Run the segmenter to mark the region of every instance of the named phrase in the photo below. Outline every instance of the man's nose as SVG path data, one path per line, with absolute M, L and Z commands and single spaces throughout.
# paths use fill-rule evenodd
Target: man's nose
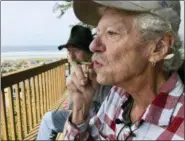
M 104 52 L 106 49 L 105 45 L 103 44 L 100 38 L 101 37 L 95 37 L 95 39 L 91 42 L 90 47 L 89 47 L 92 52 Z

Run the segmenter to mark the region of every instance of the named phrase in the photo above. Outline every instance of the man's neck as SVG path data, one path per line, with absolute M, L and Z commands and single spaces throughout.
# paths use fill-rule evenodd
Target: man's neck
M 155 97 L 158 93 L 159 88 L 164 84 L 166 80 L 162 72 L 163 71 L 157 71 L 158 68 L 156 66 L 155 70 L 154 68 L 148 68 L 146 71 L 139 75 L 135 77 L 134 77 L 126 82 L 124 82 L 120 85 L 125 90 L 132 96 L 134 100 L 134 104 L 135 106 L 144 110 L 145 110 Z

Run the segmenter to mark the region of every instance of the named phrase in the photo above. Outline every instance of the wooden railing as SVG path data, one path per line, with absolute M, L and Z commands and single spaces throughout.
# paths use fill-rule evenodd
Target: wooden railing
M 45 112 L 49 111 L 59 100 L 64 92 L 65 88 L 65 72 L 66 68 L 67 60 L 62 60 L 32 68 L 22 71 L 6 75 L 1 77 L 1 140 L 22 140 L 27 138 L 31 133 L 35 127 L 39 126 L 41 119 Z

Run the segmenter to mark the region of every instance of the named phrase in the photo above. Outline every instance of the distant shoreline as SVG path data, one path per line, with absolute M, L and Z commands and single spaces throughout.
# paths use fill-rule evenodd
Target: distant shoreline
M 66 58 L 64 57 L 59 56 L 61 57 L 55 57 L 51 56 L 53 57 L 46 57 L 48 58 L 44 57 L 40 57 L 30 58 L 32 57 L 25 58 L 27 57 L 23 58 L 12 58 L 14 57 L 10 58 L 1 58 L 1 62 L 10 61 L 21 61 L 26 60 L 24 61 L 29 60 L 44 60 L 51 59 L 55 59 Z
M 13 58 L 13 60 L 17 59 L 15 60 L 20 59 L 30 59 L 43 58 L 47 59 L 56 58 L 66 58 L 67 56 L 67 52 L 65 51 L 18 51 L 16 52 L 1 52 L 1 60 L 12 60 Z
M 49 59 L 55 60 L 56 59 L 60 59 L 63 57 L 55 57 L 47 58 L 40 57 L 36 58 L 7 58 L 9 59 L 5 58 L 1 58 L 1 62 L 4 61 L 2 62 L 11 61 L 17 61 L 15 62 L 24 61 L 36 60 L 40 60 L 43 61 Z
M 2 60 L 1 58 L 1 74 L 4 74 L 2 75 L 9 73 L 15 72 L 23 69 L 28 69 L 28 68 L 40 65 L 51 63 L 58 60 L 64 59 L 67 57 L 55 57 L 47 58 L 39 57 L 37 58 L 29 58 L 13 59 L 6 59 Z

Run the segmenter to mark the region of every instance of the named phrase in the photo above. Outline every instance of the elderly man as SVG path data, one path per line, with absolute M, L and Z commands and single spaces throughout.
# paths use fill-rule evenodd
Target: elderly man
M 89 44 L 90 44 L 93 38 L 93 37 L 89 28 L 78 25 L 75 25 L 71 30 L 71 34 L 69 39 L 67 43 L 58 47 L 60 51 L 62 48 L 67 48 L 71 61 L 73 61 L 79 64 L 83 62 L 87 62 L 91 61 L 92 52 L 90 52 L 89 48 Z M 55 140 L 57 136 L 57 134 L 63 132 L 64 125 L 67 118 L 69 114 L 69 111 L 63 110 L 54 110 L 56 111 L 51 111 L 46 113 L 43 118 L 41 122 L 40 128 L 38 133 L 37 140 Z M 102 86 L 98 85 L 96 90 L 93 102 L 89 116 L 93 116 L 99 109 L 106 96 L 111 88 L 111 86 Z M 71 106 L 72 104 L 70 101 L 69 110 L 71 110 Z M 101 93 L 101 95 L 98 94 Z
M 177 34 L 180 22 L 180 5 L 179 1 L 168 1 L 164 0 L 160 1 L 97 1 L 87 0 L 85 1 L 74 1 L 73 5 L 76 16 L 85 23 L 97 26 L 97 34 L 90 46 L 90 50 L 94 52 L 92 59 L 94 63 L 94 68 L 97 75 L 96 79 L 99 84 L 106 85 L 114 85 L 109 95 L 103 103 L 97 114 L 92 119 L 88 115 L 89 108 L 92 101 L 94 91 L 93 86 L 95 81 L 90 77 L 86 83 L 78 83 L 84 76 L 82 68 L 77 68 L 73 73 L 70 81 L 68 84 L 68 88 L 73 90 L 72 96 L 73 102 L 73 110 L 68 119 L 64 130 L 65 140 L 184 140 L 184 86 L 176 72 L 182 63 L 182 60 L 179 51 L 181 43 Z

